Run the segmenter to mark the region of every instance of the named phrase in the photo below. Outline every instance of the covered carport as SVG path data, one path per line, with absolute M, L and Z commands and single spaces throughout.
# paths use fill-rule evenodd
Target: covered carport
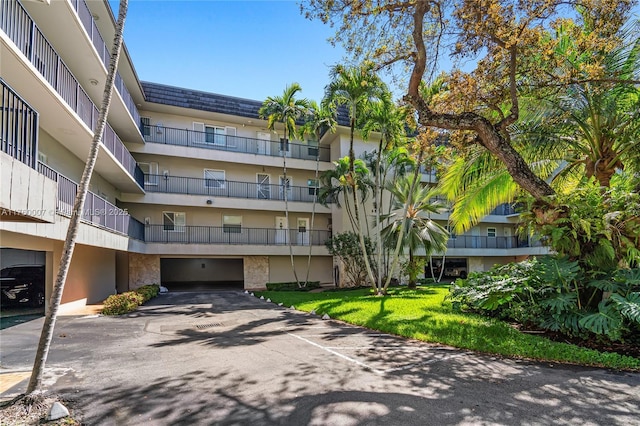
M 244 283 L 243 258 L 161 258 L 161 279 L 162 285 L 172 291 L 201 291 L 227 289 L 243 289 Z

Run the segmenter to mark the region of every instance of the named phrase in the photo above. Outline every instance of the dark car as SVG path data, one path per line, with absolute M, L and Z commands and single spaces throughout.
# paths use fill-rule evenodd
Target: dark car
M 0 272 L 0 301 L 3 306 L 20 306 L 24 305 L 36 307 L 43 306 L 45 301 L 45 269 L 44 265 L 16 265 L 4 268 Z

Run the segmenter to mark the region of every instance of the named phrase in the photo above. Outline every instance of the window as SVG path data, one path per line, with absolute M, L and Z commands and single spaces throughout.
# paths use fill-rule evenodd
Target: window
M 231 146 L 232 147 L 236 146 L 236 128 L 227 126 L 226 127 L 216 126 L 211 126 L 207 125 L 205 128 L 205 139 L 206 143 L 211 143 L 217 145 Z
M 313 196 L 318 194 L 319 183 L 318 180 L 314 179 L 308 179 L 307 183 L 308 187 L 308 194 Z
M 496 229 L 497 228 L 487 228 L 487 236 L 490 237 L 495 238 L 497 234 Z
M 143 136 L 150 136 L 151 134 L 150 118 L 148 117 L 140 117 L 141 125 L 141 132 Z
M 184 232 L 186 224 L 186 214 L 183 212 L 163 212 L 163 226 L 165 231 Z
M 225 175 L 225 171 L 223 170 L 204 169 L 205 187 L 210 188 L 215 188 L 224 189 L 226 184 Z
M 242 216 L 231 216 L 223 215 L 223 233 L 241 233 L 242 227 Z
M 289 140 L 284 138 L 280 138 L 280 151 L 283 152 L 289 152 Z
M 308 140 L 308 156 L 312 157 L 314 158 L 318 156 L 319 150 L 318 146 L 318 142 L 314 140 Z
M 158 162 L 151 162 L 149 163 L 138 163 L 139 167 L 143 171 L 144 175 L 144 185 L 158 185 Z

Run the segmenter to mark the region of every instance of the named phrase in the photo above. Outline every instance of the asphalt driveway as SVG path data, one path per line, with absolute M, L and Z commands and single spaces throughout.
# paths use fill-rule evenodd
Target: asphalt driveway
M 133 314 L 123 317 L 64 317 L 59 320 L 47 367 L 47 387 L 72 401 L 80 411 L 86 425 L 206 425 L 213 424 L 360 425 L 471 425 L 494 424 L 525 425 L 640 425 L 640 374 L 500 359 L 399 338 L 282 308 L 236 291 L 200 293 L 176 293 L 160 296 Z M 4 372 L 30 370 L 42 318 L 0 331 L 0 366 Z M 2 395 L 20 392 L 27 385 L 25 380 Z

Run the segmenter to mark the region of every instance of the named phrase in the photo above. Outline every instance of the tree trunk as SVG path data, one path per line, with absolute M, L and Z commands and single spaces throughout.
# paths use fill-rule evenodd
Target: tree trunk
M 357 189 L 355 173 L 355 159 L 354 142 L 355 120 L 355 111 L 353 111 L 353 115 L 351 119 L 350 140 L 350 146 L 349 155 L 350 159 L 349 170 L 353 194 L 355 222 L 358 228 L 357 232 L 359 240 L 368 277 L 371 282 L 373 289 L 377 292 L 376 280 L 370 264 L 363 233 L 362 233 L 359 215 L 359 209 L 357 195 Z
M 412 289 L 416 289 L 417 287 L 417 283 L 416 272 L 414 266 L 414 258 L 413 251 L 410 246 L 409 249 L 409 277 L 408 288 Z
M 433 127 L 450 130 L 467 130 L 474 131 L 478 136 L 478 142 L 502 162 L 511 176 L 524 190 L 528 192 L 541 204 L 547 204 L 546 197 L 556 194 L 554 190 L 543 180 L 533 173 L 524 160 L 502 133 L 506 128 L 507 122 L 495 125 L 480 115 L 470 112 L 455 114 L 434 113 L 420 95 L 419 89 L 422 82 L 426 67 L 427 54 L 424 37 L 423 22 L 430 8 L 430 2 L 416 2 L 415 8 L 413 12 L 413 27 L 412 36 L 415 49 L 414 63 L 405 99 L 417 110 L 419 123 L 424 126 Z M 512 107 L 508 119 L 513 123 L 518 117 L 518 110 L 517 99 L 515 95 L 516 85 L 515 78 L 510 81 L 512 94 Z M 516 60 L 514 55 L 510 65 L 510 74 L 515 75 Z
M 382 195 L 380 179 L 380 167 L 383 144 L 383 138 L 381 137 L 379 144 L 376 162 L 376 169 L 375 171 L 376 175 L 374 200 L 376 211 L 376 226 L 377 262 L 377 271 L 376 292 L 379 292 L 382 288 L 382 257 L 383 247 L 381 233 L 380 214 L 382 203 Z
M 103 98 L 91 147 L 78 188 L 62 252 L 60 264 L 49 307 L 45 319 L 39 341 L 31 377 L 26 391 L 27 395 L 31 395 L 41 387 L 45 364 L 47 359 L 59 308 L 74 249 L 84 205 L 95 165 L 97 159 L 111 101 L 117 66 L 121 50 L 124 24 L 127 12 L 128 0 L 120 0 L 118 17 L 115 28 L 115 32 L 109 67 L 104 89 Z
M 291 266 L 294 277 L 296 283 L 299 288 L 301 287 L 297 274 L 295 267 L 293 252 L 292 248 L 291 233 L 289 220 L 288 197 L 288 192 L 289 184 L 287 175 L 286 158 L 287 149 L 289 148 L 289 142 L 287 138 L 287 128 L 285 122 L 284 133 L 284 148 L 287 148 L 282 150 L 283 154 L 283 179 L 284 177 L 283 193 L 285 205 L 285 219 L 287 227 L 286 231 L 287 233 L 285 237 L 286 239 L 289 250 Z
M 386 292 L 387 289 L 391 281 L 391 276 L 393 272 L 397 265 L 402 244 L 403 240 L 404 226 L 399 232 L 399 233 L 392 259 L 392 264 L 390 270 L 390 272 L 384 285 L 382 293 Z M 424 153 L 422 146 L 418 154 L 418 159 L 417 164 L 415 169 L 412 183 L 408 194 L 413 194 L 416 186 L 419 180 L 418 178 L 419 174 L 419 166 L 422 162 L 423 157 Z M 406 218 L 409 207 L 412 201 L 411 195 L 407 200 L 404 207 L 403 216 L 403 220 Z

